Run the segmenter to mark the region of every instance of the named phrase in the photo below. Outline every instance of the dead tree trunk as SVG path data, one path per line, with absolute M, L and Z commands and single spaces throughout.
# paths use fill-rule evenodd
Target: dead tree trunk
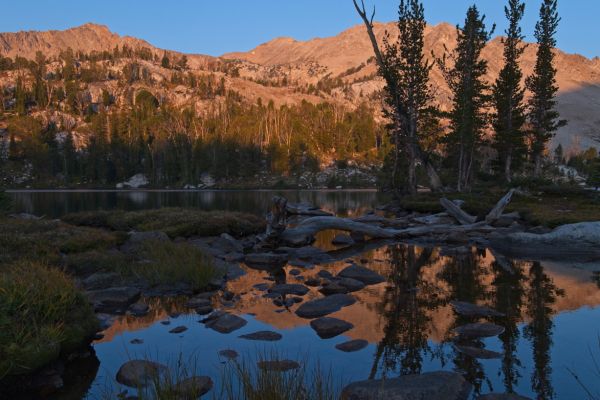
M 503 213 L 505 208 L 507 207 L 511 200 L 514 193 L 515 193 L 515 189 L 511 189 L 496 205 L 488 214 L 484 220 L 489 224 L 490 224 L 496 221 L 501 217 Z
M 400 99 L 400 95 L 397 84 L 380 50 L 376 36 L 373 29 L 373 21 L 375 14 L 375 8 L 370 18 L 368 17 L 364 3 L 364 0 L 361 0 L 361 6 L 359 6 L 356 0 L 353 1 L 356 10 L 364 23 L 375 54 L 375 58 L 381 75 L 384 79 L 388 87 L 390 97 L 393 99 L 394 109 L 393 111 L 395 122 L 399 128 L 404 129 L 408 126 L 409 122 L 407 117 L 405 108 Z M 435 168 L 420 146 L 416 141 L 410 144 L 415 159 L 424 165 L 430 181 L 430 186 L 433 191 L 440 191 L 442 188 L 441 180 Z
M 440 204 L 446 209 L 447 213 L 456 219 L 460 224 L 465 225 L 469 225 L 474 224 L 478 217 L 472 216 L 461 209 L 458 205 L 451 201 L 445 198 L 440 199 Z

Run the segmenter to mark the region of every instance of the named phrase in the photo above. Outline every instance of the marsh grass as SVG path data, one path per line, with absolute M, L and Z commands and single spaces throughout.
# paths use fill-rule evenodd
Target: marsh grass
M 0 265 L 0 379 L 5 376 L 26 373 L 44 365 L 59 355 L 62 350 L 72 350 L 94 334 L 97 327 L 97 321 L 89 304 L 68 276 L 56 268 L 51 268 L 43 264 L 29 261 L 22 261 L 11 264 Z
M 59 264 L 61 257 L 61 253 L 69 254 L 94 250 L 106 250 L 119 244 L 122 239 L 117 233 L 94 228 L 72 226 L 59 221 L 39 220 L 26 220 L 0 217 L 0 258 L 0 264 L 4 262 L 11 262 L 24 259 L 41 261 L 51 264 Z
M 217 236 L 223 233 L 227 233 L 236 236 L 243 236 L 263 231 L 265 227 L 265 221 L 261 218 L 247 213 L 220 211 L 203 211 L 194 209 L 174 208 L 163 208 L 159 209 L 128 212 L 122 211 L 99 211 L 70 214 L 63 217 L 63 221 L 73 225 L 110 229 L 117 231 L 163 231 L 172 238 L 179 237 L 204 236 Z
M 271 351 L 258 351 L 258 357 L 250 357 L 241 361 L 228 361 L 220 368 L 215 368 L 219 375 L 220 387 L 215 386 L 201 398 L 211 398 L 215 400 L 337 400 L 339 396 L 334 384 L 331 372 L 324 372 L 318 364 L 312 370 L 307 367 L 308 361 L 300 362 L 301 367 L 287 372 L 265 371 L 257 367 L 257 362 L 269 360 L 285 360 L 276 350 Z M 169 373 L 156 376 L 147 386 L 135 389 L 137 398 L 141 400 L 197 400 L 199 392 L 197 388 L 183 392 L 180 383 L 197 375 L 199 356 L 195 355 L 185 358 L 180 354 L 175 362 L 167 362 Z M 108 384 L 99 398 L 104 400 L 125 398 L 131 394 L 121 391 L 121 395 L 115 393 L 118 387 Z M 143 357 L 148 361 L 156 361 L 157 357 Z
M 221 374 L 221 386 L 220 393 L 213 394 L 213 399 L 236 400 L 331 400 L 338 399 L 338 395 L 331 371 L 325 372 L 318 363 L 312 369 L 308 367 L 308 363 L 306 359 L 299 363 L 301 368 L 283 372 L 267 370 L 259 368 L 252 358 L 240 361 L 232 360 L 225 365 Z M 258 353 L 258 361 L 275 360 L 279 361 L 285 359 L 276 351 Z
M 212 260 L 198 249 L 186 243 L 176 243 L 168 241 L 146 241 L 142 246 L 140 254 L 146 261 L 133 264 L 129 263 L 122 273 L 130 274 L 143 279 L 153 285 L 162 284 L 175 284 L 183 282 L 190 284 L 193 290 L 200 290 L 206 288 L 211 280 L 225 273 L 215 266 Z

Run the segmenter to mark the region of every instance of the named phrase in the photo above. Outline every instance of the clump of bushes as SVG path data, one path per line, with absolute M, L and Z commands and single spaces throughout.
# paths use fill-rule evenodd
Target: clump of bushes
M 261 218 L 251 214 L 237 212 L 215 211 L 207 211 L 179 208 L 164 208 L 160 209 L 128 212 L 122 211 L 102 211 L 75 213 L 63 217 L 63 221 L 73 225 L 104 228 L 119 231 L 163 231 L 172 238 L 179 237 L 202 236 L 217 236 L 223 233 L 227 233 L 236 236 L 245 236 L 263 231 L 265 227 L 265 221 Z
M 76 349 L 97 331 L 97 322 L 92 309 L 88 302 L 76 288 L 72 280 L 60 270 L 49 267 L 41 263 L 29 261 L 21 261 L 15 263 L 0 265 L 0 378 L 31 372 L 55 359 L 63 352 Z

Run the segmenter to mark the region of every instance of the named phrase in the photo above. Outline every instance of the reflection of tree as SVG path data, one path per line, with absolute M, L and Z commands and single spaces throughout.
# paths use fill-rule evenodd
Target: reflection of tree
M 531 322 L 525 327 L 524 336 L 532 342 L 533 358 L 535 369 L 532 376 L 532 388 L 537 394 L 539 399 L 554 399 L 555 395 L 551 380 L 551 372 L 552 374 L 550 351 L 553 343 L 552 338 L 553 322 L 551 318 L 552 312 L 551 305 L 556 302 L 557 297 L 564 296 L 564 291 L 556 287 L 553 282 L 545 273 L 543 268 L 539 262 L 534 262 L 529 271 L 529 289 L 527 295 L 527 311 Z
M 490 272 L 482 270 L 481 253 L 470 251 L 471 252 L 458 256 L 449 258 L 443 270 L 438 276 L 447 283 L 449 288 L 449 298 L 455 300 L 463 301 L 473 303 L 477 303 L 482 300 L 486 300 L 488 296 L 483 283 L 480 278 Z M 454 349 L 453 361 L 458 371 L 462 373 L 466 380 L 470 382 L 473 386 L 476 394 L 480 394 L 484 381 L 491 385 L 486 377 L 483 366 L 474 358 L 461 353 Z M 477 321 L 475 318 L 458 315 L 455 320 L 454 327 Z M 483 343 L 479 340 L 466 342 L 470 346 L 479 347 L 483 347 Z
M 521 320 L 521 314 L 523 303 L 523 298 L 524 292 L 523 283 L 525 279 L 521 266 L 511 261 L 508 268 L 504 267 L 498 262 L 494 262 L 493 267 L 496 273 L 493 283 L 495 288 L 494 303 L 495 309 L 506 315 L 494 322 L 505 327 L 505 332 L 498 336 L 502 343 L 503 351 L 502 366 L 503 380 L 506 393 L 514 393 L 514 389 L 521 377 L 519 369 L 522 365 L 516 355 L 520 332 L 517 326 Z
M 421 269 L 431 261 L 433 249 L 423 249 L 419 256 L 414 246 L 396 245 L 388 249 L 392 269 L 389 279 L 390 284 L 385 292 L 382 302 L 378 304 L 380 311 L 386 322 L 384 330 L 384 337 L 378 346 L 370 378 L 374 378 L 381 362 L 385 374 L 389 371 L 395 371 L 402 375 L 420 373 L 424 354 L 428 351 L 429 326 L 431 319 L 429 312 L 440 305 L 436 289 L 421 278 Z

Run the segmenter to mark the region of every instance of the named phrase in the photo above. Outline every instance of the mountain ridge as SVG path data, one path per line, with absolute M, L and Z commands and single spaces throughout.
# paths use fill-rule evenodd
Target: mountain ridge
M 190 68 L 205 71 L 217 64 L 234 66 L 239 75 L 227 77 L 228 83 L 251 101 L 256 101 L 260 97 L 267 100 L 274 100 L 276 104 L 296 103 L 301 100 L 338 102 L 351 108 L 364 98 L 380 91 L 384 83 L 376 76 L 376 65 L 371 61 L 373 54 L 371 45 L 363 25 L 356 25 L 333 36 L 300 41 L 290 37 L 279 37 L 261 44 L 246 52 L 232 52 L 216 57 L 199 54 L 185 54 Z M 564 118 L 571 122 L 561 129 L 555 141 L 566 147 L 597 145 L 593 138 L 600 129 L 600 117 L 596 116 L 600 103 L 600 57 L 590 59 L 578 54 L 570 54 L 557 49 L 557 79 L 560 90 L 558 97 L 558 108 Z M 20 56 L 34 60 L 36 51 L 41 51 L 48 57 L 55 57 L 69 47 L 76 51 L 111 51 L 116 46 L 126 45 L 134 49 L 149 48 L 156 58 L 165 54 L 181 56 L 185 53 L 161 49 L 142 39 L 115 34 L 105 25 L 88 23 L 62 31 L 24 31 L 13 33 L 0 33 L 0 54 L 11 57 Z M 425 32 L 426 56 L 441 56 L 445 47 L 453 48 L 456 42 L 456 26 L 444 22 L 436 25 L 428 25 Z M 489 64 L 488 80 L 492 83 L 502 66 L 502 38 L 498 36 L 488 42 L 482 54 Z M 440 72 L 434 67 L 431 76 L 431 82 L 437 94 L 436 99 L 442 109 L 448 109 L 450 94 Z M 536 44 L 528 44 L 521 61 L 525 77 L 533 72 Z M 376 38 L 381 42 L 387 30 L 393 39 L 397 34 L 396 23 L 375 23 Z M 329 92 L 315 95 L 306 89 L 325 83 L 333 87 Z

